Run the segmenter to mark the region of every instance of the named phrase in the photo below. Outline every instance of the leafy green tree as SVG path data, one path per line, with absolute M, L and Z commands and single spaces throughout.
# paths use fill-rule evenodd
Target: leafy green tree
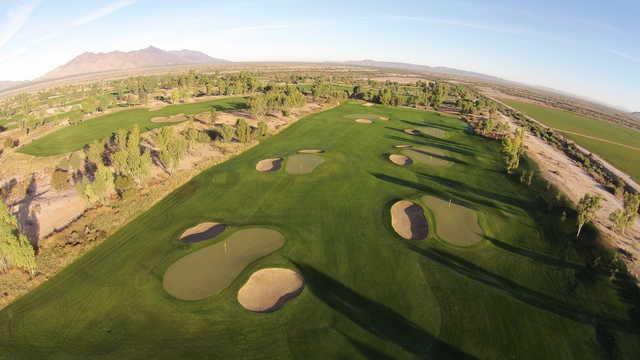
M 163 127 L 156 138 L 156 143 L 159 149 L 160 155 L 160 159 L 163 163 L 171 175 L 177 167 L 180 161 L 186 153 L 188 147 L 188 143 L 183 137 L 176 133 L 173 127 Z
M 35 273 L 37 267 L 34 250 L 28 239 L 24 234 L 20 234 L 17 227 L 17 222 L 14 216 L 13 216 L 4 202 L 0 201 L 0 273 L 5 272 L 12 268 L 18 268 L 31 274 Z
M 140 131 L 138 126 L 135 124 L 131 131 L 124 137 L 123 132 L 118 130 L 117 141 L 118 150 L 112 155 L 113 164 L 117 174 L 127 176 L 133 179 L 139 186 L 149 174 L 152 164 L 150 151 L 140 151 Z
M 445 82 L 436 81 L 430 84 L 430 89 L 429 100 L 430 104 L 433 108 L 437 109 L 441 106 L 445 99 L 448 92 L 448 88 Z
M 69 174 L 67 171 L 57 168 L 52 172 L 51 179 L 51 185 L 54 189 L 58 191 L 62 191 L 68 189 L 70 184 L 69 183 Z
M 249 98 L 248 103 L 250 113 L 257 119 L 263 119 L 267 112 L 268 111 L 267 100 L 266 96 L 262 94 L 256 95 Z
M 81 104 L 82 111 L 86 114 L 91 114 L 97 111 L 99 104 L 98 100 L 93 96 L 90 96 L 83 100 Z
M 105 143 L 97 140 L 96 140 L 90 144 L 87 149 L 87 159 L 92 163 L 97 165 L 103 163 L 103 156 L 105 149 Z
M 518 128 L 515 134 L 511 136 L 506 136 L 503 140 L 503 152 L 508 173 L 511 173 L 519 167 L 520 159 L 524 152 L 524 131 L 522 128 Z
M 251 137 L 251 130 L 248 124 L 244 118 L 240 118 L 237 120 L 236 129 L 236 136 L 241 143 L 246 143 L 250 141 Z
M 70 155 L 68 163 L 70 168 L 74 171 L 78 172 L 78 171 L 82 172 L 84 170 L 85 162 L 85 157 L 83 153 L 81 152 L 75 152 Z
M 235 131 L 233 127 L 232 126 L 224 123 L 221 129 L 221 134 L 224 142 L 231 142 L 233 139 Z
M 261 138 L 266 136 L 268 128 L 266 123 L 264 121 L 260 121 L 258 124 L 257 136 Z
M 210 111 L 209 118 L 209 122 L 210 124 L 214 124 L 218 117 L 218 114 L 216 109 L 215 106 L 211 106 Z
M 610 219 L 614 225 L 614 230 L 619 233 L 624 234 L 626 230 L 629 226 L 633 224 L 637 217 L 640 206 L 640 194 L 625 193 L 624 198 L 624 204 L 622 209 L 618 209 L 610 214 Z
M 585 194 L 583 198 L 581 198 L 578 204 L 577 209 L 578 216 L 577 221 L 578 226 L 577 231 L 576 238 L 579 237 L 581 231 L 583 227 L 586 223 L 590 222 L 594 219 L 596 212 L 602 207 L 601 202 L 602 198 L 598 195 Z

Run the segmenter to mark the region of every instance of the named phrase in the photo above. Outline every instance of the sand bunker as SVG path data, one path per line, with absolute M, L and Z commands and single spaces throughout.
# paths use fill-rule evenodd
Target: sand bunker
M 368 103 L 369 102 L 361 104 L 366 107 L 370 107 L 375 105 L 372 103 Z
M 282 158 L 271 158 L 269 159 L 264 159 L 260 161 L 256 164 L 256 170 L 262 172 L 267 172 L 279 170 L 281 166 Z
M 371 120 L 359 118 L 354 120 L 356 123 L 367 124 L 371 124 L 372 122 Z
M 179 259 L 166 270 L 163 280 L 163 287 L 171 296 L 183 300 L 200 300 L 216 294 L 228 287 L 247 265 L 275 251 L 284 245 L 285 240 L 282 234 L 275 230 L 263 228 L 251 228 L 237 231 L 225 240 L 201 249 Z
M 433 212 L 435 219 L 435 227 L 436 233 L 440 239 L 457 246 L 470 246 L 479 243 L 483 238 L 483 233 L 478 223 L 477 215 L 475 211 L 461 205 L 443 200 L 439 198 L 427 195 L 421 198 L 421 202 Z
M 412 161 L 408 156 L 397 154 L 392 154 L 387 158 L 393 163 L 400 166 L 405 166 L 409 165 L 413 162 Z
M 164 116 L 153 117 L 149 120 L 152 122 L 157 123 L 178 122 L 181 122 L 187 120 L 187 117 L 182 113 L 174 115 L 168 117 Z
M 420 131 L 416 129 L 404 129 L 403 131 L 408 134 L 413 135 L 419 135 L 420 133 Z
M 297 151 L 300 154 L 313 154 L 322 153 L 325 151 L 321 149 L 302 149 Z
M 192 243 L 210 239 L 218 235 L 224 231 L 226 227 L 226 225 L 214 222 L 204 222 L 188 229 L 181 234 L 180 240 L 188 243 Z
M 443 138 L 446 137 L 446 131 L 443 130 L 438 128 L 430 127 L 423 127 L 418 130 L 421 132 L 428 135 L 439 138 Z
M 421 148 L 413 148 L 415 149 L 404 150 L 403 153 L 404 154 L 411 157 L 411 159 L 418 163 L 420 163 L 432 166 L 445 166 L 450 165 L 453 163 L 447 159 L 446 151 L 439 149 L 431 148 L 427 149 Z
M 394 145 L 394 148 L 410 148 L 413 146 L 409 144 L 397 144 L 399 145 Z
M 428 228 L 426 219 L 422 207 L 410 201 L 402 200 L 395 203 L 391 208 L 391 223 L 394 230 L 402 237 L 409 240 L 418 240 L 426 238 Z
M 381 116 L 380 115 L 379 120 L 388 121 L 389 119 L 389 118 L 385 116 Z
M 269 312 L 277 310 L 284 306 L 286 302 L 294 298 L 302 292 L 304 285 L 304 279 L 300 274 L 292 270 L 284 268 L 266 268 L 254 272 L 243 286 L 239 290 L 237 296 L 237 300 L 245 309 L 256 312 Z
M 307 174 L 310 173 L 317 167 L 325 161 L 323 157 L 316 155 L 303 153 L 289 156 L 287 160 L 285 169 L 287 173 L 295 175 Z

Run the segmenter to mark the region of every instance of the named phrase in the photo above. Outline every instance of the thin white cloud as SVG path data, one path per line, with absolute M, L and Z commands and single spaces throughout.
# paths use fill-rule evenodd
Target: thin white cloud
M 497 32 L 510 33 L 515 33 L 519 32 L 513 29 L 512 29 L 471 22 L 455 19 L 447 18 L 431 17 L 419 16 L 397 15 L 389 15 L 383 17 L 391 20 L 412 21 L 416 21 L 429 23 L 434 24 L 447 25 L 457 27 L 469 28 L 479 30 L 485 30 Z
M 78 26 L 90 23 L 97 20 L 109 15 L 113 13 L 122 8 L 130 6 L 136 3 L 136 0 L 120 0 L 122 1 L 117 1 L 95 10 L 78 19 L 71 24 L 74 26 Z
M 640 59 L 633 56 L 623 51 L 612 49 L 608 49 L 607 52 L 611 54 L 615 55 L 623 59 L 636 63 L 640 63 Z
M 1 22 L 5 24 L 0 26 L 0 49 L 13 38 L 24 26 L 30 17 L 32 13 L 37 7 L 39 4 L 39 0 L 34 1 L 26 2 L 22 2 L 16 7 L 8 11 L 5 16 L 5 20 Z

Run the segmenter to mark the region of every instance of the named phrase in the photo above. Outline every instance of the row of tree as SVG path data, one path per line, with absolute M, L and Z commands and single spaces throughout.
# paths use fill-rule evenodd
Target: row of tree
M 4 202 L 0 200 L 0 274 L 14 268 L 20 269 L 31 274 L 35 273 L 36 269 L 35 253 L 33 248 L 27 237 L 19 232 L 16 219 L 11 213 L 9 209 Z

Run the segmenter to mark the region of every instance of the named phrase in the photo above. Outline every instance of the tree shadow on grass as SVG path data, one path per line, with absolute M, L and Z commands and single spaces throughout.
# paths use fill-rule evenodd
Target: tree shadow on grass
M 450 156 L 439 154 L 422 149 L 416 148 L 409 148 L 408 151 L 414 151 L 421 154 L 425 155 L 442 160 L 459 164 L 464 165 L 470 165 L 469 163 Z
M 452 126 L 440 123 L 437 123 L 426 121 L 422 123 L 416 121 L 406 120 L 401 120 L 401 122 L 403 122 L 409 125 L 419 127 L 430 127 L 437 128 L 448 131 L 458 131 L 461 129 Z
M 468 156 L 474 156 L 475 154 L 472 148 L 466 145 L 457 142 L 445 140 L 428 135 L 413 135 L 410 137 L 401 137 L 392 135 L 386 137 L 393 140 L 407 142 L 417 145 L 428 146 Z M 389 129 L 404 134 L 404 130 L 387 127 Z
M 421 358 L 429 357 L 438 358 L 472 358 L 461 351 L 438 339 L 411 321 L 385 305 L 364 297 L 335 279 L 308 264 L 293 262 L 300 269 L 311 292 L 326 304 L 358 325 L 384 341 L 389 341 L 401 347 L 405 350 Z M 380 352 L 369 347 L 364 348 L 360 342 L 356 347 L 359 351 L 373 355 Z
M 414 245 L 406 245 L 409 249 L 424 257 L 436 262 L 465 277 L 482 283 L 507 293 L 512 297 L 532 306 L 584 324 L 594 326 L 603 325 L 608 328 L 630 333 L 640 333 L 640 329 L 635 322 L 628 320 L 595 313 L 585 309 L 578 308 L 576 304 L 569 304 L 543 293 L 525 287 L 507 278 L 484 269 L 462 258 L 437 249 L 424 249 Z

